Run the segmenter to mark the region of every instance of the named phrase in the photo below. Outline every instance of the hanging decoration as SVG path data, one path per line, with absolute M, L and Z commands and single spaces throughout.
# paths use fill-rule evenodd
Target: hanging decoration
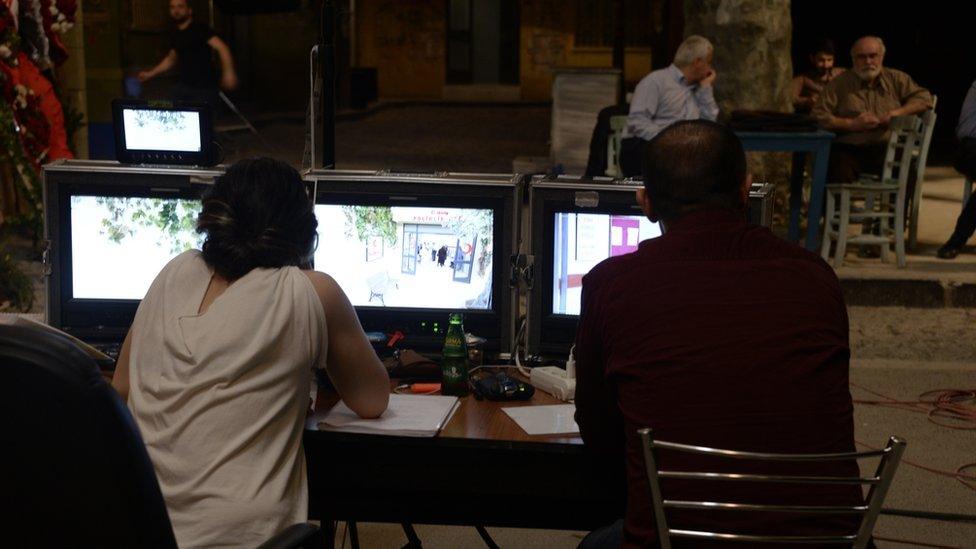
M 0 148 L 0 177 L 4 192 L 0 193 L 0 223 L 11 223 L 31 228 L 39 236 L 42 223 L 42 194 L 40 186 L 40 169 L 43 164 L 52 160 L 71 157 L 65 132 L 63 108 L 50 79 L 51 69 L 67 61 L 68 53 L 61 36 L 74 26 L 77 0 L 19 0 L 16 20 L 8 1 L 0 2 Z

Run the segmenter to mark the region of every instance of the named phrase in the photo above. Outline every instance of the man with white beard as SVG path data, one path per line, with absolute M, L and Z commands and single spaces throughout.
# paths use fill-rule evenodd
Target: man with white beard
M 885 46 L 880 37 L 866 36 L 856 41 L 851 50 L 853 68 L 837 77 L 826 85 L 811 113 L 824 129 L 838 133 L 830 152 L 828 179 L 831 183 L 856 181 L 861 173 L 880 174 L 888 136 L 887 127 L 891 117 L 918 114 L 933 107 L 933 98 L 928 90 L 921 87 L 906 73 L 883 66 Z

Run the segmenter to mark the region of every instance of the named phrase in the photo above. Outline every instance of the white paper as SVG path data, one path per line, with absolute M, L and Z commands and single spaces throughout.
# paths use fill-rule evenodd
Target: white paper
M 458 397 L 434 395 L 409 395 L 391 394 L 387 410 L 377 419 L 364 419 L 359 417 L 341 401 L 333 407 L 319 425 L 323 429 L 350 432 L 407 436 L 435 436 L 449 420 L 458 403 Z
M 510 416 L 528 435 L 568 434 L 579 434 L 579 428 L 574 419 L 575 409 L 575 404 L 513 407 L 503 408 L 504 412 Z

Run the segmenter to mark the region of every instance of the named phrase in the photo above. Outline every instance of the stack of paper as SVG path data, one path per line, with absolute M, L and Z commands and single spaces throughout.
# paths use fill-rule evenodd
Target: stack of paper
M 409 395 L 391 394 L 387 410 L 377 419 L 363 419 L 358 416 L 341 401 L 333 407 L 327 415 L 319 424 L 320 429 L 346 432 L 403 436 L 433 437 L 446 425 L 458 404 L 458 398 L 453 396 L 425 395 Z

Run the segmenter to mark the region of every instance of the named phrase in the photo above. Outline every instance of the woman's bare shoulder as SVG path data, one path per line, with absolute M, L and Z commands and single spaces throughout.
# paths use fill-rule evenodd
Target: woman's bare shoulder
M 323 272 L 311 270 L 301 270 L 302 274 L 308 278 L 320 299 L 325 304 L 335 301 L 339 296 L 344 295 L 340 287 L 333 277 Z

